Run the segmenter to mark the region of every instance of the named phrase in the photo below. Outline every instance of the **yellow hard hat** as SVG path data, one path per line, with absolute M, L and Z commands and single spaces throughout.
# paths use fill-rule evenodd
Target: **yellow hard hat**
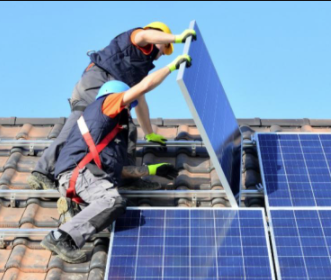
M 169 27 L 165 24 L 161 22 L 152 22 L 144 27 L 144 29 L 150 29 L 148 28 L 155 29 L 156 29 L 164 32 L 169 34 L 173 34 L 172 33 Z M 164 52 L 165 52 L 166 55 L 171 55 L 173 52 L 174 48 L 172 42 L 171 44 L 170 42 L 169 47 L 166 48 Z

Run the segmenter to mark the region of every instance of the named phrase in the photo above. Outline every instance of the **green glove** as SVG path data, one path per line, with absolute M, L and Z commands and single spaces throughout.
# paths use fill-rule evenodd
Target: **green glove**
M 192 63 L 191 64 L 192 60 L 191 57 L 188 55 L 179 55 L 174 61 L 168 65 L 167 65 L 172 73 L 174 71 L 178 69 L 179 69 L 181 63 L 186 62 L 186 67 L 190 67 Z
M 166 143 L 167 139 L 160 135 L 153 133 L 146 135 L 145 138 L 148 142 L 152 142 L 157 143 L 163 146 L 166 146 Z
M 151 175 L 155 175 L 159 176 L 164 177 L 171 180 L 175 179 L 178 175 L 178 171 L 177 170 L 173 165 L 166 163 L 162 163 L 160 164 L 148 165 L 149 173 Z
M 187 29 L 183 31 L 180 35 L 176 35 L 175 38 L 175 43 L 184 43 L 189 36 L 192 36 L 194 41 L 195 39 L 196 41 L 196 31 L 192 29 Z

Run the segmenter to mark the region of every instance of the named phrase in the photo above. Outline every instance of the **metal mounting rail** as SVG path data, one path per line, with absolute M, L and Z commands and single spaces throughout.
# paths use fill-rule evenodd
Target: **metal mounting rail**
M 19 238 L 33 238 L 37 239 L 45 237 L 50 231 L 55 230 L 58 228 L 36 229 L 28 229 L 12 228 L 10 229 L 0 229 L 0 240 L 5 240 Z M 101 238 L 108 237 L 110 236 L 110 232 L 104 231 L 100 233 L 93 236 L 93 238 Z
M 256 147 L 256 142 L 253 140 L 243 140 L 243 147 Z
M 30 149 L 33 148 L 44 148 L 50 146 L 53 142 L 53 140 L 6 140 L 0 139 L 0 147 L 6 146 L 9 147 L 25 147 Z M 185 140 L 177 141 L 170 140 L 168 141 L 167 142 L 167 147 L 204 147 L 204 143 L 201 141 L 183 141 Z M 153 143 L 142 140 L 138 140 L 140 141 L 137 141 L 137 147 L 160 147 L 160 145 L 156 143 Z
M 121 195 L 128 198 L 184 198 L 211 199 L 219 197 L 225 197 L 226 195 L 225 191 L 223 190 L 206 190 L 208 191 L 202 190 L 159 190 L 155 191 L 120 191 Z
M 21 147 L 32 148 L 30 147 L 37 148 L 44 148 L 50 146 L 53 142 L 53 140 L 5 140 L 0 138 L 0 147 Z M 182 140 L 176 141 L 172 140 L 168 140 L 166 145 L 168 146 L 166 147 L 205 147 L 204 143 L 201 141 L 190 141 Z M 144 140 L 138 140 L 137 143 L 137 147 L 160 147 L 160 145 L 156 143 L 148 142 Z M 244 140 L 243 142 L 243 146 L 245 147 L 256 146 L 256 145 L 255 141 Z
M 138 191 L 129 190 L 131 191 L 118 190 L 124 197 L 131 198 L 198 198 L 211 199 L 219 197 L 226 197 L 226 194 L 224 190 L 167 190 L 145 191 L 140 190 Z M 60 196 L 59 192 L 55 190 L 16 190 L 0 190 L 0 198 L 11 200 L 26 200 L 32 198 L 59 198 Z M 257 190 L 242 190 L 241 194 L 244 197 L 263 197 L 263 193 Z

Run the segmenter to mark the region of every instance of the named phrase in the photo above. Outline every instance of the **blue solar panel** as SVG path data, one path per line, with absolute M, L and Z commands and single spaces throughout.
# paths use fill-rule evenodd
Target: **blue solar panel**
M 331 279 L 331 210 L 271 210 L 272 234 L 274 241 L 274 254 L 276 257 L 276 265 L 279 279 L 286 280 L 322 280 Z
M 193 279 L 206 280 L 216 280 L 220 279 L 227 280 L 263 280 L 274 279 L 271 265 L 269 249 L 267 243 L 266 232 L 262 210 L 176 210 L 172 209 L 160 210 L 141 210 L 128 210 L 126 215 L 117 220 L 112 243 L 107 271 L 105 279 L 118 280 L 134 280 L 138 279 L 145 280 L 189 280 Z
M 264 182 L 266 188 L 269 206 L 274 207 L 284 206 L 297 207 L 331 206 L 331 134 L 258 134 L 259 152 L 263 168 Z
M 205 144 L 212 161 L 229 198 L 232 205 L 236 205 L 236 201 L 234 197 L 238 196 L 240 192 L 241 164 L 241 133 L 239 129 L 238 124 L 222 85 L 197 25 L 194 21 L 190 28 L 194 28 L 197 34 L 197 40 L 192 42 L 190 38 L 186 43 L 184 53 L 188 53 L 192 58 L 192 67 L 186 68 L 182 65 L 177 78 L 178 82 L 190 109 L 198 129 Z

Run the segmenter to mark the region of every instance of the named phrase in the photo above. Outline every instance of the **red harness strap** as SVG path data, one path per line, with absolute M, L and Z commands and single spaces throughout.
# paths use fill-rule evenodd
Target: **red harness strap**
M 82 116 L 78 119 L 77 123 L 80 131 L 89 149 L 89 150 L 93 157 L 93 159 L 96 164 L 100 169 L 102 168 L 101 163 L 101 161 L 98 153 L 93 139 L 86 124 L 85 120 L 83 116 Z
M 90 147 L 90 152 L 83 158 L 73 172 L 71 178 L 69 182 L 69 188 L 67 189 L 66 196 L 70 198 L 75 202 L 78 203 L 82 203 L 84 202 L 76 193 L 75 189 L 76 183 L 79 173 L 80 170 L 93 160 L 95 160 L 95 156 Z M 93 145 L 96 149 L 97 154 L 99 159 L 99 155 L 104 148 L 111 142 L 122 129 L 121 125 L 117 125 L 96 147 L 95 146 L 93 141 Z M 101 168 L 101 162 L 100 164 L 99 168 Z

